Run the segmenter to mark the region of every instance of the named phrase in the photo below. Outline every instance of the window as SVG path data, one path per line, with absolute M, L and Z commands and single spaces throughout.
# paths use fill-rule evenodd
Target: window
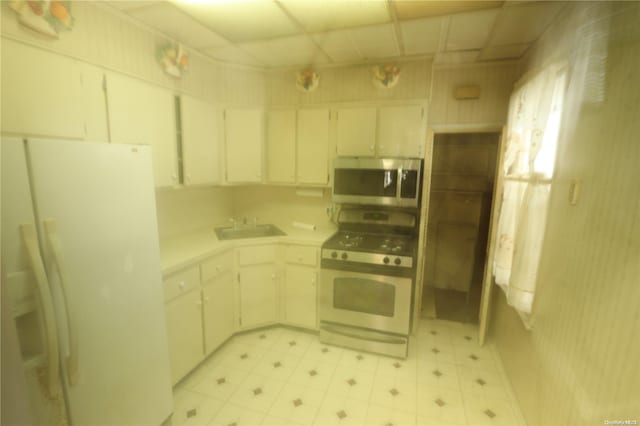
M 496 248 L 493 260 L 493 271 L 496 283 L 505 291 L 508 303 L 518 311 L 526 324 L 533 305 L 539 262 L 546 223 L 547 212 L 557 150 L 566 81 L 566 70 L 553 65 L 519 86 L 512 95 L 510 102 L 504 161 L 501 170 L 503 177 L 503 191 L 496 237 Z

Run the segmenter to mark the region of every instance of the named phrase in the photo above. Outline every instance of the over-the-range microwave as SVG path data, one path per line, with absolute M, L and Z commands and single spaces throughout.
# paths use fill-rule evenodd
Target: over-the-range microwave
M 418 207 L 420 195 L 421 171 L 422 159 L 390 159 L 350 157 L 339 157 L 334 160 L 333 169 L 333 202 L 408 207 Z

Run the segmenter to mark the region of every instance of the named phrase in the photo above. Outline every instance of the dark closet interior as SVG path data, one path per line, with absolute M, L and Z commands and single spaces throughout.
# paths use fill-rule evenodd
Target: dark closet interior
M 422 316 L 468 323 L 477 323 L 484 267 L 497 153 L 500 133 L 442 133 L 435 135 L 432 161 L 425 261 Z

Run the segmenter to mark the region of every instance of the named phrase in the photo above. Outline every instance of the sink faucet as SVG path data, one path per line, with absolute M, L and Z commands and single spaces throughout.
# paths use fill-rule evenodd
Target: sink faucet
M 257 223 L 258 219 L 259 218 L 255 217 L 253 219 L 253 226 L 254 228 L 257 227 Z
M 237 229 L 237 221 L 233 218 L 227 219 L 230 220 L 228 221 L 232 223 L 232 227 L 233 229 Z
M 247 225 L 247 216 L 244 216 L 243 219 L 243 225 Z

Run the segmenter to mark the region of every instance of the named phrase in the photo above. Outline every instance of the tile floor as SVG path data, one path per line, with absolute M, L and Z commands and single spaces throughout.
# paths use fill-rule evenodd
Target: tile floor
M 235 336 L 174 388 L 175 410 L 172 425 L 231 426 L 341 425 L 417 426 L 484 425 L 525 425 L 494 349 L 490 346 L 480 347 L 475 341 L 477 326 L 439 320 L 422 320 L 418 335 L 411 341 L 409 358 L 401 360 L 321 344 L 315 334 L 282 327 L 269 328 Z

